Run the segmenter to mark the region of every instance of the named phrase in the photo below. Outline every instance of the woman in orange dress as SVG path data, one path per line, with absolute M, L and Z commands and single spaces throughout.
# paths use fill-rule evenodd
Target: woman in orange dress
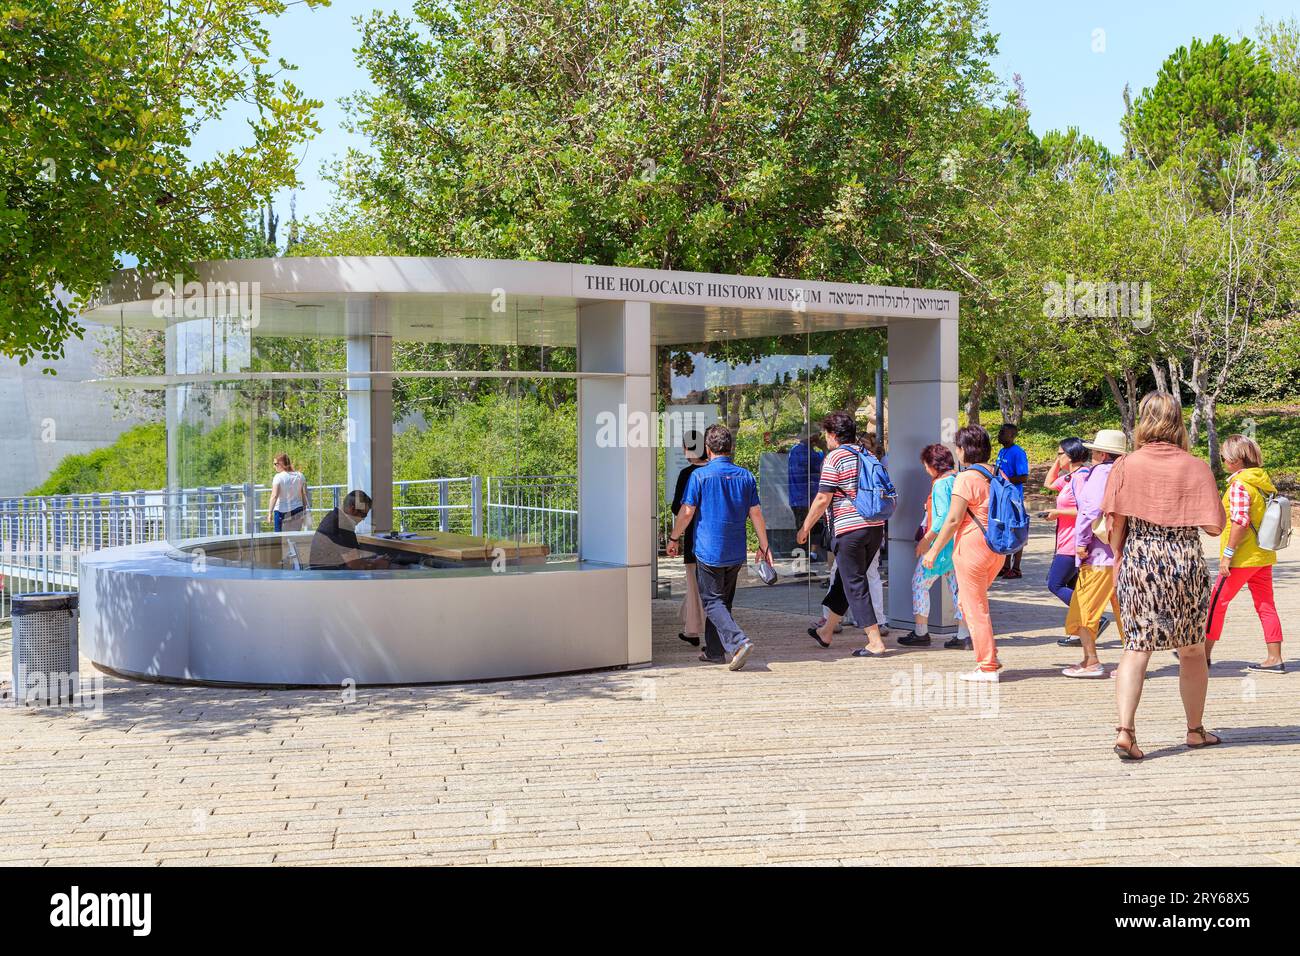
M 977 669 L 959 676 L 965 681 L 997 682 L 1000 669 L 988 601 L 988 590 L 1002 568 L 1005 558 L 988 547 L 981 527 L 987 527 L 990 480 L 987 476 L 987 465 L 991 452 L 991 442 L 988 433 L 979 425 L 969 425 L 958 431 L 955 440 L 958 461 L 963 466 L 954 484 L 950 509 L 938 534 L 922 560 L 927 569 L 933 567 L 940 553 L 950 540 L 956 540 L 953 560 L 958 586 L 958 598 L 963 618 L 970 633 L 977 660 Z

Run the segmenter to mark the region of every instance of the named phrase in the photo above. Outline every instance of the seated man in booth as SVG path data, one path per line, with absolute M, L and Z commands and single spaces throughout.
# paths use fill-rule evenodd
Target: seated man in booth
M 330 510 L 321 521 L 312 539 L 309 556 L 310 568 L 314 570 L 368 570 L 389 568 L 390 558 L 360 547 L 355 529 L 368 515 L 373 501 L 365 491 L 351 490 L 345 497 L 341 506 Z

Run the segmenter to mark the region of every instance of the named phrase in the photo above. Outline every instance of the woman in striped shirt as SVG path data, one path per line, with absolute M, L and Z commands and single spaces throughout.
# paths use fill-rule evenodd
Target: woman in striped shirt
M 859 464 L 856 452 L 868 453 L 857 444 L 857 422 L 850 413 L 839 411 L 826 416 L 822 425 L 829 451 L 823 461 L 817 494 L 797 535 L 799 545 L 807 541 L 811 530 L 829 510 L 832 530 L 832 550 L 836 559 L 836 570 L 830 591 L 823 601 L 828 616 L 821 626 L 809 628 L 807 633 L 823 647 L 829 647 L 835 629 L 850 606 L 867 639 L 867 647 L 854 650 L 854 657 L 882 657 L 885 652 L 878 619 L 871 600 L 868 581 L 868 569 L 882 545 L 884 522 L 864 519 L 853 504 L 857 494 Z

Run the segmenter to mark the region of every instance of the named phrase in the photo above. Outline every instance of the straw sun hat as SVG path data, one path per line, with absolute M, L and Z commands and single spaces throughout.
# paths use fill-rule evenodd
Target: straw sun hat
M 1084 447 L 1090 450 L 1103 452 L 1116 455 L 1124 455 L 1127 451 L 1127 445 L 1124 431 L 1113 429 L 1100 429 L 1092 442 L 1084 442 Z

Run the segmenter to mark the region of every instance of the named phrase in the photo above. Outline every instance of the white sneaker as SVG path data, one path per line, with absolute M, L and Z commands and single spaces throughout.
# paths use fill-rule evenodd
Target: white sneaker
M 989 671 L 977 670 L 972 672 L 963 673 L 959 675 L 960 679 L 964 681 L 977 682 L 984 682 L 999 683 L 999 671 Z
M 1074 678 L 1103 678 L 1108 676 L 1104 666 L 1099 665 L 1095 667 L 1084 668 L 1076 665 L 1063 669 L 1062 674 L 1067 677 Z
M 748 656 L 752 651 L 754 646 L 752 642 L 747 641 L 739 647 L 733 655 L 731 660 L 728 666 L 730 670 L 735 671 L 740 670 L 744 665 Z

